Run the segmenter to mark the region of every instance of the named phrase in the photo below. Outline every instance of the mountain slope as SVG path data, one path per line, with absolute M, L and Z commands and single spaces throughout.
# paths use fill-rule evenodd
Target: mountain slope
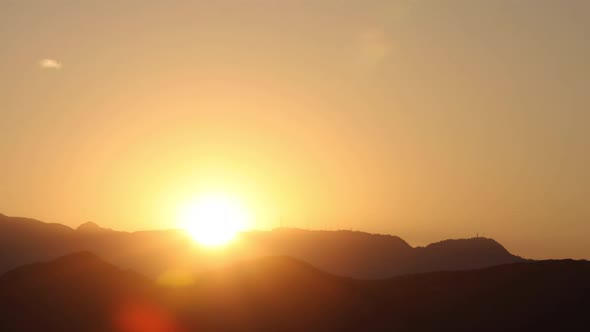
M 471 271 L 426 273 L 373 281 L 348 279 L 327 274 L 309 265 L 287 257 L 272 257 L 242 262 L 198 276 L 193 285 L 180 288 L 160 287 L 133 273 L 120 270 L 87 253 L 81 253 L 68 256 L 49 263 L 35 264 L 17 269 L 0 277 L 0 330 L 5 332 L 20 331 L 215 331 L 222 332 L 245 331 L 540 331 L 582 331 L 590 321 L 587 313 L 590 306 L 590 261 L 548 261 L 511 264 Z
M 58 224 L 48 224 L 29 219 L 0 216 L 0 273 L 20 265 L 55 258 L 73 252 L 87 250 L 120 267 L 132 269 L 151 277 L 156 278 L 167 271 L 182 268 L 196 273 L 238 260 L 267 256 L 286 255 L 307 262 L 325 271 L 342 276 L 376 279 L 412 273 L 446 270 L 470 269 L 522 261 L 524 260 L 511 254 L 494 240 L 480 238 L 445 241 L 422 248 L 413 248 L 399 237 L 348 231 L 309 231 L 293 229 L 280 229 L 272 231 L 248 232 L 241 234 L 239 241 L 225 249 L 222 254 L 211 255 L 208 251 L 200 249 L 187 234 L 181 231 L 119 232 L 103 228 L 93 223 L 84 224 L 76 230 Z
M 33 219 L 14 217 L 10 217 L 0 214 L 0 273 L 4 272 L 17 266 L 43 260 L 55 258 L 65 254 L 77 251 L 76 247 L 72 241 L 74 232 L 71 228 L 58 224 L 49 224 Z
M 0 277 L 0 331 L 113 331 L 116 317 L 121 307 L 127 303 L 151 301 L 153 294 L 151 281 L 133 272 L 126 272 L 102 261 L 91 253 L 82 252 L 63 257 L 48 263 L 37 263 L 21 267 L 7 273 Z
M 280 229 L 270 232 L 254 232 L 245 234 L 244 239 L 268 255 L 285 255 L 306 261 L 323 270 L 339 275 L 357 278 L 376 279 L 412 273 L 448 270 L 458 270 L 478 268 L 524 261 L 519 257 L 511 254 L 493 239 L 477 238 L 458 240 L 447 240 L 421 248 L 413 248 L 398 236 L 380 235 L 349 231 L 309 231 L 294 229 Z

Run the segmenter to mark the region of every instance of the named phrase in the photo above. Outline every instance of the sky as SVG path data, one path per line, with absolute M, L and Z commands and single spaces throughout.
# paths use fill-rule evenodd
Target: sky
M 350 229 L 399 235 L 415 246 L 446 239 L 483 236 L 495 238 L 515 254 L 531 258 L 590 258 L 590 21 L 590 1 L 514 0 L 398 0 L 61 1 L 0 0 L 0 212 L 74 226 L 90 220 L 107 227 L 123 230 L 175 228 L 178 208 L 199 194 L 213 192 L 237 196 L 253 215 L 253 230 L 283 226 L 319 229 Z

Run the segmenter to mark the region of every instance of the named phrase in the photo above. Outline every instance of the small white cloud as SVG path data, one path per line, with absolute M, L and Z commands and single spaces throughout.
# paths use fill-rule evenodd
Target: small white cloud
M 58 70 L 62 68 L 64 66 L 60 62 L 54 59 L 52 59 L 47 58 L 39 61 L 39 66 L 44 69 L 54 69 Z

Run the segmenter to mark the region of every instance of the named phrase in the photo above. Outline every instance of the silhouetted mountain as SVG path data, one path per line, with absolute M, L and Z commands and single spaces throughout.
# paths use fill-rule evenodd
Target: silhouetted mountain
M 97 224 L 93 222 L 87 222 L 82 224 L 76 229 L 78 232 L 91 233 L 95 233 L 110 232 L 114 231 L 111 229 L 103 228 L 101 227 Z
M 294 229 L 279 229 L 271 232 L 256 232 L 248 233 L 243 236 L 245 241 L 250 241 L 256 247 L 270 255 L 285 255 L 306 261 L 321 269 L 338 275 L 359 278 L 382 278 L 411 273 L 447 270 L 471 269 L 522 261 L 520 257 L 514 256 L 493 239 L 477 238 L 458 240 L 449 240 L 430 245 L 425 248 L 413 248 L 399 237 L 388 235 L 380 235 L 349 231 L 310 231 Z
M 471 271 L 441 272 L 405 276 L 382 280 L 354 280 L 326 274 L 309 265 L 287 257 L 270 257 L 238 263 L 199 275 L 193 285 L 181 288 L 165 288 L 131 272 L 126 272 L 105 263 L 87 252 L 64 257 L 50 263 L 36 264 L 19 268 L 0 277 L 0 331 L 216 331 L 223 332 L 246 331 L 459 331 L 583 331 L 589 325 L 590 291 L 590 262 L 565 260 L 518 263 Z
M 194 243 L 181 231 L 160 231 L 131 233 L 106 230 L 98 226 L 83 224 L 78 231 L 59 224 L 49 224 L 31 219 L 11 217 L 0 215 L 0 273 L 20 265 L 53 259 L 71 253 L 82 251 L 90 251 L 109 262 L 121 267 L 133 269 L 149 276 L 155 276 L 172 266 L 179 265 L 193 264 Z
M 330 275 L 320 271 L 308 264 L 286 257 L 266 257 L 260 259 L 238 262 L 229 267 L 206 273 L 195 280 L 195 286 L 185 289 L 174 289 L 177 300 L 181 292 L 183 301 L 172 302 L 175 310 L 190 330 L 204 329 L 214 331 L 309 331 L 333 329 L 344 325 L 337 323 L 344 312 L 354 315 L 367 309 L 371 304 L 364 301 L 362 291 L 356 291 L 350 280 Z
M 472 269 L 522 261 L 519 257 L 512 256 L 501 244 L 492 239 L 477 237 L 478 238 L 447 240 L 431 244 L 425 247 L 420 247 L 416 248 L 415 260 L 410 263 L 411 265 L 406 272 L 424 272 L 448 270 L 457 270 Z
M 37 263 L 21 267 L 5 274 L 0 279 L 0 331 L 114 331 L 113 322 L 119 307 L 131 302 L 151 301 L 154 297 L 153 286 L 149 280 L 133 272 L 126 272 L 102 261 L 91 253 L 83 252 L 63 257 L 49 263 Z
M 33 219 L 14 217 L 10 217 L 0 214 L 0 273 L 4 272 L 14 267 L 25 264 L 55 258 L 73 252 L 78 251 L 71 241 L 73 230 L 68 227 L 58 224 L 49 224 Z
M 511 254 L 494 240 L 482 238 L 443 241 L 423 248 L 413 248 L 397 236 L 380 235 L 349 231 L 311 231 L 292 229 L 279 229 L 272 231 L 248 232 L 241 234 L 239 241 L 212 256 L 210 252 L 201 250 L 188 235 L 181 231 L 119 232 L 105 229 L 93 223 L 83 224 L 76 230 L 57 224 L 48 224 L 30 219 L 0 216 L 0 273 L 16 266 L 33 262 L 55 258 L 73 252 L 87 250 L 120 267 L 132 269 L 151 277 L 157 277 L 164 272 L 180 268 L 194 272 L 202 271 L 237 260 L 267 256 L 286 255 L 307 262 L 325 271 L 338 275 L 359 278 L 384 278 L 403 274 L 434 271 L 470 269 L 523 261 L 523 259 Z

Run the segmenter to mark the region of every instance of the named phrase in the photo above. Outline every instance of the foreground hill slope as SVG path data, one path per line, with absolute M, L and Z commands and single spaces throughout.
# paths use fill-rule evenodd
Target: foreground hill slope
M 151 281 L 133 272 L 126 272 L 102 261 L 92 253 L 82 252 L 62 257 L 49 263 L 37 263 L 21 267 L 0 276 L 0 331 L 106 331 L 113 330 L 114 320 L 120 307 L 130 301 L 141 301 L 154 298 L 153 287 Z
M 178 230 L 126 233 L 103 228 L 93 223 L 85 223 L 75 230 L 59 224 L 48 224 L 36 220 L 0 215 L 0 273 L 20 265 L 53 258 L 79 251 L 90 251 L 109 262 L 123 268 L 131 269 L 154 278 L 171 269 L 187 269 L 196 273 L 233 261 L 268 256 L 285 255 L 307 262 L 325 271 L 342 276 L 377 279 L 412 273 L 446 270 L 456 270 L 471 269 L 523 261 L 520 257 L 514 256 L 494 240 L 482 238 L 445 241 L 422 248 L 413 248 L 399 237 L 348 231 L 309 231 L 293 229 L 280 229 L 272 231 L 248 232 L 241 234 L 239 241 L 213 257 L 206 250 L 202 250 L 183 232 Z
M 518 263 L 471 271 L 427 273 L 374 281 L 348 279 L 327 274 L 309 265 L 287 257 L 270 257 L 237 263 L 196 277 L 193 284 L 179 288 L 168 288 L 157 285 L 135 273 L 123 271 L 102 261 L 90 253 L 78 253 L 47 263 L 30 265 L 11 271 L 0 278 L 0 331 L 218 331 L 222 332 L 243 331 L 483 331 L 582 331 L 590 322 L 587 312 L 590 307 L 590 261 L 550 261 Z

